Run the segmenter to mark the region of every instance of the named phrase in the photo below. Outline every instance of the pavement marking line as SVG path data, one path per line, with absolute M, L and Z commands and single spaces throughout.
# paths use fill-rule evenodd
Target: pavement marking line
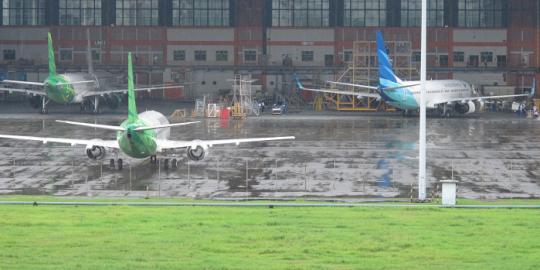
M 320 204 L 298 203 L 282 203 L 271 204 L 267 203 L 263 204 L 229 203 L 172 203 L 150 202 L 50 202 L 28 201 L 0 201 L 0 205 L 31 205 L 38 206 L 42 205 L 75 206 L 152 206 L 169 207 L 173 206 L 226 207 L 262 207 L 266 208 L 287 207 L 339 207 L 343 208 L 362 207 L 395 208 L 448 208 L 471 209 L 540 209 L 540 205 L 460 205 L 452 206 L 421 204 L 339 204 L 329 203 Z

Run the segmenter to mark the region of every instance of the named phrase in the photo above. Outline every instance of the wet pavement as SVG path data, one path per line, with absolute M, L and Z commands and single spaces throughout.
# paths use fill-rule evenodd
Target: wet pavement
M 291 115 L 252 117 L 242 121 L 211 119 L 198 119 L 203 122 L 194 126 L 173 128 L 172 139 L 216 139 L 290 135 L 298 137 L 295 141 L 281 141 L 212 147 L 205 161 L 188 161 L 184 150 L 168 154 L 169 158 L 177 159 L 178 167 L 165 169 L 141 160 L 125 159 L 124 169 L 120 171 L 109 167 L 109 159 L 116 156 L 112 152 L 103 163 L 87 159 L 84 147 L 77 147 L 0 139 L 0 194 L 40 194 L 98 196 L 182 196 L 203 198 L 253 197 L 266 198 L 313 197 L 336 198 L 407 198 L 416 193 L 418 120 L 396 114 L 362 114 L 329 112 L 321 113 L 306 112 Z M 540 121 L 520 118 L 512 114 L 476 114 L 475 115 L 450 119 L 428 118 L 428 193 L 432 196 L 438 192 L 440 180 L 458 179 L 458 196 L 469 198 L 540 198 Z M 26 113 L 9 111 L 4 107 L 0 112 L 0 133 L 38 136 L 115 139 L 115 132 L 70 126 L 54 122 L 54 118 L 117 125 L 124 117 L 123 113 L 94 116 L 75 113 L 61 114 L 40 115 L 27 108 Z M 168 114 L 177 104 L 156 106 Z

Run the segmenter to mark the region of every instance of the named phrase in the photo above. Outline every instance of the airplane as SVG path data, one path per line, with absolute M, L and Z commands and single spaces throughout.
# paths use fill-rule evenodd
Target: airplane
M 169 139 L 171 127 L 182 126 L 198 123 L 199 122 L 189 122 L 170 124 L 164 115 L 156 111 L 148 111 L 138 114 L 137 111 L 134 92 L 131 53 L 128 53 L 128 118 L 118 126 L 68 121 L 57 120 L 57 122 L 73 125 L 116 131 L 116 140 L 103 140 L 98 138 L 92 139 L 78 139 L 43 137 L 12 135 L 0 135 L 0 138 L 19 140 L 40 141 L 45 144 L 49 142 L 65 144 L 86 146 L 86 153 L 89 158 L 93 160 L 102 160 L 106 155 L 106 149 L 112 149 L 115 151 L 120 151 L 130 157 L 137 159 L 142 159 L 150 157 L 151 163 L 155 164 L 157 161 L 157 155 L 166 151 L 176 149 L 186 149 L 188 159 L 195 161 L 199 161 L 205 158 L 208 152 L 208 148 L 215 145 L 226 144 L 234 144 L 239 145 L 239 143 L 295 139 L 295 136 L 275 137 L 247 138 L 241 139 L 207 140 L 178 141 Z M 122 170 L 123 162 L 120 157 L 117 161 L 118 170 Z M 164 159 L 164 166 L 168 166 L 169 159 Z M 110 160 L 111 167 L 114 167 L 114 159 Z
M 297 76 L 294 78 L 299 89 L 309 91 L 347 95 L 354 95 L 359 97 L 357 98 L 369 97 L 383 100 L 387 103 L 397 108 L 402 110 L 404 114 L 419 110 L 421 81 L 404 81 L 397 77 L 393 70 L 391 61 L 386 49 L 381 31 L 377 31 L 377 53 L 379 69 L 379 86 L 372 86 L 349 83 L 328 81 L 328 83 L 345 86 L 355 87 L 372 91 L 372 93 L 365 93 L 345 90 L 325 89 L 316 89 L 304 87 Z M 524 94 L 489 96 L 477 96 L 473 88 L 469 83 L 459 80 L 450 79 L 452 80 L 432 80 L 426 81 L 426 109 L 435 110 L 445 117 L 449 117 L 455 113 L 462 114 L 469 114 L 477 111 L 481 111 L 484 105 L 484 100 L 517 97 L 534 97 L 536 83 L 535 79 L 530 93 Z
M 45 114 L 48 112 L 47 105 L 51 100 L 61 104 L 67 104 L 72 103 L 81 104 L 81 111 L 86 110 L 88 102 L 93 105 L 91 109 L 93 113 L 97 114 L 101 112 L 100 103 L 100 97 L 106 101 L 107 105 L 113 109 L 119 105 L 121 97 L 114 95 L 127 93 L 127 89 L 101 90 L 100 82 L 93 70 L 90 47 L 90 35 L 88 29 L 87 33 L 88 45 L 87 51 L 88 73 L 75 73 L 57 74 L 53 47 L 51 33 L 48 33 L 48 64 L 49 76 L 42 82 L 35 82 L 12 80 L 0 80 L 0 83 L 11 85 L 19 85 L 24 88 L 0 87 L 0 91 L 23 93 L 34 96 L 29 100 L 34 107 L 41 107 L 40 113 Z M 133 89 L 136 91 L 149 91 L 159 89 L 178 88 L 178 85 L 160 85 Z

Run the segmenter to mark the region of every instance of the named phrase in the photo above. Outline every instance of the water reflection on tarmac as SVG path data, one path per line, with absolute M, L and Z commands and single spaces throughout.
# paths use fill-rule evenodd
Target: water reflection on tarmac
M 169 154 L 178 159 L 178 168 L 160 169 L 148 162 L 126 159 L 124 170 L 120 171 L 108 167 L 108 159 L 101 164 L 86 157 L 83 146 L 74 148 L 56 144 L 43 145 L 37 142 L 0 140 L 0 194 L 37 194 L 123 196 L 185 196 L 206 198 L 219 197 L 297 197 L 301 196 L 318 197 L 388 198 L 409 197 L 416 183 L 418 123 L 416 118 L 405 118 L 398 115 L 343 114 L 335 113 L 312 113 L 254 117 L 241 121 L 222 121 L 218 119 L 202 119 L 202 123 L 194 126 L 173 128 L 172 139 L 184 140 L 195 139 L 212 139 L 292 135 L 298 138 L 294 141 L 281 141 L 212 147 L 208 158 L 201 162 L 187 161 L 184 150 Z M 518 118 L 510 114 L 483 114 L 453 119 L 428 118 L 428 192 L 436 192 L 438 181 L 453 178 L 459 181 L 458 196 L 473 198 L 540 197 L 540 121 Z M 125 117 L 121 114 L 93 116 L 76 114 L 44 116 L 29 114 L 0 114 L 0 133 L 41 136 L 114 139 L 114 132 L 74 127 L 54 122 L 54 118 L 110 124 L 117 124 Z M 108 158 L 116 157 L 112 152 Z

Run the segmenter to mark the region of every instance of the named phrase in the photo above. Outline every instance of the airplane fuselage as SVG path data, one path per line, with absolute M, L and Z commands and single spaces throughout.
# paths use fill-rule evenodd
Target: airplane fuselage
M 127 119 L 120 125 L 127 130 L 117 132 L 117 139 L 120 149 L 127 155 L 134 158 L 145 158 L 156 154 L 158 151 L 156 139 L 168 139 L 170 135 L 170 128 L 162 128 L 154 130 L 153 129 L 140 131 L 135 131 L 136 128 L 140 127 L 151 126 L 166 125 L 170 123 L 163 114 L 155 111 L 148 111 L 138 114 L 137 122 L 130 123 Z
M 44 85 L 47 98 L 61 104 L 76 103 L 80 103 L 84 101 L 83 94 L 90 91 L 95 91 L 93 86 L 97 83 L 87 83 L 73 84 L 70 82 L 90 81 L 95 80 L 90 74 L 86 73 L 68 73 L 66 74 L 59 74 L 51 75 L 44 81 Z
M 455 100 L 461 98 L 468 98 L 474 96 L 475 94 L 471 86 L 466 82 L 459 80 L 432 80 L 430 81 L 426 81 L 426 101 L 428 108 L 436 108 L 436 105 L 451 100 Z M 419 108 L 421 86 L 415 84 L 420 84 L 420 81 L 406 81 L 399 83 L 405 85 L 409 84 L 415 86 L 393 90 L 381 91 L 381 95 L 386 102 L 393 106 L 403 110 L 415 110 Z
M 50 75 L 44 82 L 44 86 L 47 97 L 52 100 L 59 103 L 64 104 L 72 102 L 75 96 L 75 91 L 74 87 L 70 83 L 70 78 L 66 76 L 62 75 Z

